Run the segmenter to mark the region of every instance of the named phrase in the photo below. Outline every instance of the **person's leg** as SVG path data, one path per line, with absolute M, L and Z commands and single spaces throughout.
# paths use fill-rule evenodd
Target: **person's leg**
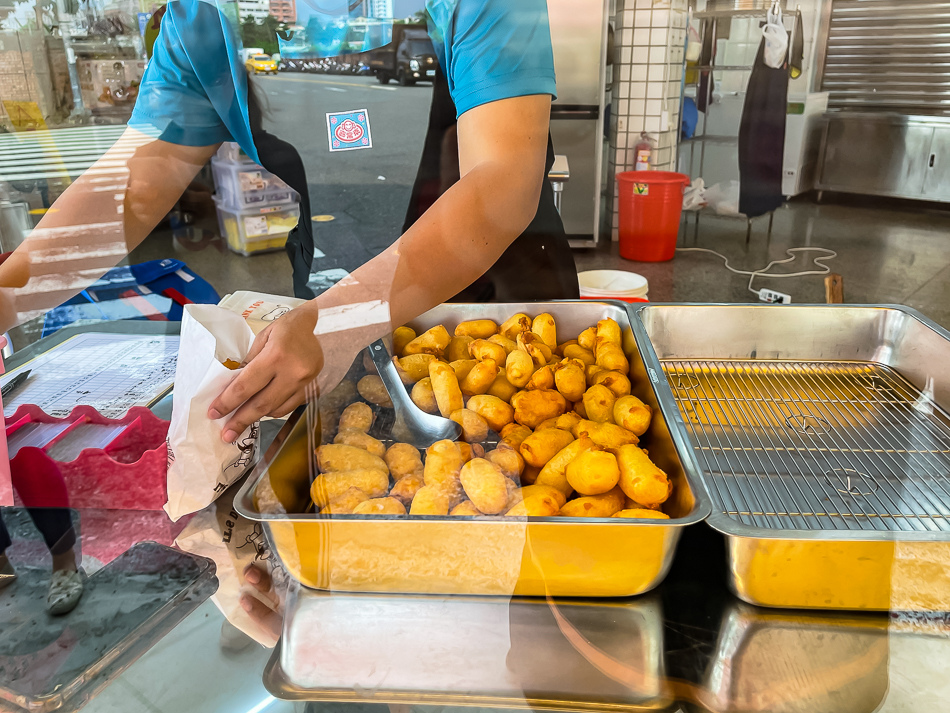
M 6 555 L 6 550 L 11 546 L 12 541 L 1 516 L 0 517 L 0 590 L 12 583 L 17 576 L 9 560 Z
M 55 615 L 65 614 L 73 610 L 81 599 L 84 589 L 83 578 L 77 567 L 75 547 L 77 542 L 76 534 L 72 524 L 71 513 L 68 508 L 28 508 L 28 512 L 50 551 L 53 561 L 53 565 L 47 604 L 48 611 Z
M 78 541 L 72 523 L 70 510 L 66 508 L 27 508 L 30 516 L 37 528 L 41 533 L 53 559 L 53 571 L 59 571 L 64 570 L 73 571 L 77 570 L 75 546 Z
M 13 544 L 9 534 L 1 515 L 0 517 L 0 566 L 5 563 L 6 559 L 5 551 Z
M 14 487 L 36 526 L 43 536 L 53 558 L 53 568 L 47 602 L 48 611 L 53 614 L 64 614 L 75 608 L 81 597 L 84 589 L 82 574 L 77 570 L 75 547 L 77 539 L 72 526 L 67 485 L 57 464 L 36 449 L 25 449 L 11 464 L 11 476 Z

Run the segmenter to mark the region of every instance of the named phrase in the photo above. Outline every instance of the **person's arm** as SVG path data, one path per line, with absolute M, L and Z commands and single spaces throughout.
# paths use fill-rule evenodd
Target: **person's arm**
M 153 139 L 129 127 L 116 143 L 86 172 L 72 183 L 55 202 L 30 235 L 0 267 L 0 287 L 19 288 L 15 301 L 16 312 L 27 315 L 51 309 L 74 296 L 115 265 L 146 238 L 171 209 L 192 180 L 217 149 L 217 145 L 197 147 L 177 145 Z M 12 321 L 11 315 L 4 315 L 4 322 Z
M 248 365 L 212 405 L 209 416 L 215 419 L 238 409 L 225 425 L 222 438 L 230 442 L 263 415 L 283 416 L 303 401 L 305 388 L 319 375 L 320 391 L 334 387 L 342 378 L 360 349 L 404 323 L 448 299 L 480 277 L 530 223 L 536 213 L 544 176 L 551 101 L 550 95 L 534 95 L 489 102 L 465 112 L 457 122 L 461 179 L 388 249 L 322 295 L 277 320 L 259 336 L 247 358 Z M 389 319 L 374 317 L 362 326 L 370 305 L 377 302 L 388 304 Z M 345 331 L 328 332 L 324 324 L 342 312 Z M 315 327 L 322 337 L 312 335 Z

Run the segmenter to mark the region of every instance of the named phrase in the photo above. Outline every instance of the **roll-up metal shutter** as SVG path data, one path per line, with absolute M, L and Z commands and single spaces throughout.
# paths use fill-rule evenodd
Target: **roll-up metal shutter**
M 834 108 L 950 116 L 950 0 L 833 0 L 827 23 L 827 42 L 820 89 L 830 92 L 830 106 Z

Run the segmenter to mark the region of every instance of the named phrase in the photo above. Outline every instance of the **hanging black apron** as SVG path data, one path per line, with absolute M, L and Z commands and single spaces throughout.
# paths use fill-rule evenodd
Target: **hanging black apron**
M 738 150 L 740 183 L 739 212 L 751 218 L 773 211 L 783 204 L 782 182 L 789 78 L 787 65 L 775 70 L 765 63 L 765 38 L 758 49 L 748 86 L 740 125 Z

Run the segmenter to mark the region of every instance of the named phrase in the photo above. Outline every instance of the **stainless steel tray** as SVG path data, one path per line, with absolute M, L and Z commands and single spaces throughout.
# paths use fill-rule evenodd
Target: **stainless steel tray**
M 670 422 L 675 418 L 695 450 L 713 508 L 708 524 L 730 536 L 733 583 L 738 594 L 750 602 L 769 605 L 866 609 L 950 609 L 950 417 L 950 334 L 914 311 L 900 307 L 714 305 L 651 305 L 632 308 L 641 352 L 653 351 L 668 381 L 658 396 Z
M 664 676 L 663 621 L 659 596 L 653 595 L 627 600 L 549 600 L 489 597 L 334 594 L 300 589 L 288 602 L 280 648 L 275 651 L 264 672 L 264 685 L 276 698 L 291 700 L 367 702 L 414 705 L 452 705 L 559 710 L 602 710 L 651 711 L 671 705 Z
M 679 429 L 669 429 L 659 407 L 655 387 L 639 354 L 623 304 L 583 301 L 549 303 L 477 304 L 446 304 L 421 316 L 412 323 L 419 331 L 444 323 L 450 330 L 461 321 L 486 317 L 501 322 L 517 312 L 554 314 L 562 338 L 573 337 L 602 318 L 615 318 L 624 330 L 624 348 L 632 364 L 633 393 L 656 409 L 646 443 L 655 462 L 669 474 L 675 488 L 666 508 L 672 519 L 646 522 L 613 518 L 504 518 L 414 517 L 302 514 L 310 484 L 309 467 L 317 424 L 304 416 L 291 419 L 235 498 L 235 509 L 247 518 L 264 522 L 266 534 L 289 573 L 307 587 L 337 591 L 499 595 L 613 597 L 640 594 L 656 586 L 667 573 L 682 527 L 703 520 L 710 511 L 703 491 L 695 487 L 696 459 Z M 285 514 L 261 513 L 255 504 L 257 489 L 269 486 L 283 505 Z

